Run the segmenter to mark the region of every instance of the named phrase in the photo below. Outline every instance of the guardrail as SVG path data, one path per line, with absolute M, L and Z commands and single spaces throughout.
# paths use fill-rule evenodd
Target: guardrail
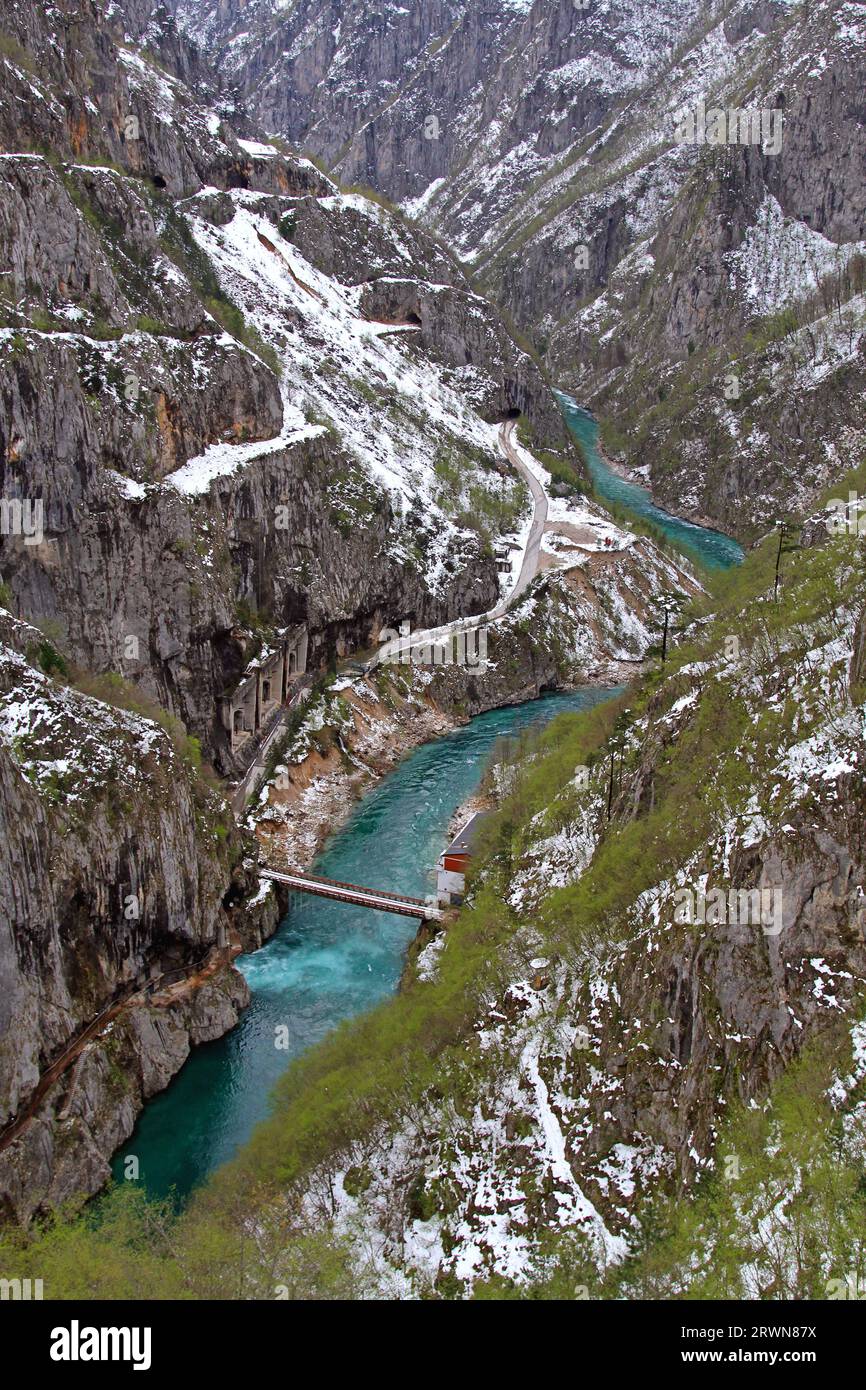
M 330 885 L 382 898 L 390 898 L 397 901 L 427 906 L 426 899 L 416 897 L 402 893 L 393 893 L 388 891 L 333 879 L 322 875 L 312 874 L 302 870 L 289 870 L 285 876 L 304 879 L 309 882 Z M 277 871 L 259 869 L 259 877 L 278 877 Z
M 273 870 L 259 869 L 259 877 L 283 883 L 292 890 L 381 911 L 428 920 L 439 919 L 442 915 L 440 910 L 423 899 L 307 874 L 302 871 L 283 873 Z

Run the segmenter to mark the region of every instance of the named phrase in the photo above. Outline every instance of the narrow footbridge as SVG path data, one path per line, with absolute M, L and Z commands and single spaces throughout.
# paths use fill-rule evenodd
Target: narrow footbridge
M 258 871 L 260 877 L 285 884 L 290 889 L 380 911 L 411 917 L 425 921 L 442 920 L 443 914 L 439 908 L 423 899 L 360 886 L 298 871 L 282 873 L 262 868 Z

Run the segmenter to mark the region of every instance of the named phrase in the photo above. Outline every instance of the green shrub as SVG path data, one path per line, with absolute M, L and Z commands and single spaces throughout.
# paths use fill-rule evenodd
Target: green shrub
M 55 676 L 63 680 L 67 680 L 70 674 L 68 664 L 65 658 L 48 639 L 46 638 L 27 649 L 27 660 L 39 666 L 46 675 Z

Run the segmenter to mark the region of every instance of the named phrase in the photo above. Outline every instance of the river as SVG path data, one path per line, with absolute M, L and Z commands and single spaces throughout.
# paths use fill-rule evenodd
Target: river
M 623 508 L 663 532 L 673 545 L 710 569 L 727 569 L 743 560 L 743 551 L 737 541 L 724 533 L 677 518 L 655 505 L 649 490 L 616 474 L 603 460 L 598 449 L 598 424 L 591 415 L 579 407 L 573 399 L 563 393 L 556 392 L 559 402 L 569 428 L 583 448 L 596 495 L 602 500 Z
M 268 1112 L 270 1090 L 292 1059 L 340 1024 L 394 993 L 417 925 L 413 920 L 303 895 L 293 895 L 289 915 L 266 946 L 237 962 L 252 991 L 252 1001 L 236 1028 L 216 1042 L 198 1047 L 168 1089 L 148 1103 L 128 1144 L 116 1157 L 113 1171 L 120 1177 L 128 1154 L 138 1157 L 141 1182 L 153 1196 L 175 1192 L 181 1199 L 237 1151 Z M 583 710 L 610 697 L 616 691 L 592 687 L 482 714 L 455 732 L 416 749 L 363 798 L 346 824 L 334 834 L 314 866 L 321 875 L 423 897 L 435 887 L 435 862 L 444 845 L 450 819 L 477 788 L 495 741 L 565 712 Z M 570 428 L 583 445 L 597 494 L 656 524 L 676 544 L 711 568 L 726 568 L 742 560 L 742 550 L 732 538 L 672 517 L 654 505 L 647 490 L 616 476 L 598 455 L 596 421 L 566 396 L 559 397 Z M 288 1029 L 288 1047 L 276 1047 L 277 1030 Z
M 252 990 L 252 1001 L 236 1028 L 216 1042 L 198 1047 L 169 1088 L 147 1103 L 131 1140 L 115 1159 L 114 1172 L 121 1176 L 127 1154 L 138 1156 L 141 1180 L 152 1195 L 165 1195 L 173 1187 L 181 1198 L 234 1154 L 268 1112 L 269 1092 L 292 1058 L 321 1039 L 339 1023 L 367 1009 L 395 991 L 403 966 L 406 949 L 418 928 L 415 920 L 294 894 L 289 915 L 270 942 L 237 962 Z M 591 687 L 481 714 L 462 728 L 416 749 L 360 801 L 347 823 L 335 833 L 315 864 L 317 872 L 338 879 L 423 897 L 435 889 L 435 863 L 444 846 L 448 825 L 456 810 L 476 791 L 495 741 L 567 711 L 583 710 L 609 697 L 614 691 Z M 275 1047 L 276 1029 L 287 1027 L 289 1048 Z

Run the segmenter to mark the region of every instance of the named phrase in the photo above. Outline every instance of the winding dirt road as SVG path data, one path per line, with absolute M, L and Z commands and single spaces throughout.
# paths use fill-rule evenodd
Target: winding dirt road
M 422 630 L 410 634 L 412 646 L 429 646 L 441 643 L 452 635 L 475 630 L 480 626 L 503 617 L 525 591 L 538 571 L 540 548 L 548 513 L 548 497 L 536 477 L 521 459 L 514 443 L 515 421 L 509 420 L 501 426 L 499 436 L 500 447 L 505 457 L 527 483 L 533 499 L 533 517 L 520 571 L 516 582 L 509 594 L 492 609 L 484 613 L 459 619 L 434 629 Z M 370 670 L 390 657 L 405 651 L 405 638 L 397 638 L 383 645 L 370 662 Z
M 499 436 L 500 447 L 508 460 L 528 485 L 534 503 L 534 514 L 520 572 L 514 588 L 498 606 L 482 617 L 491 620 L 503 616 L 527 588 L 538 571 L 540 548 L 548 513 L 548 497 L 539 481 L 520 458 L 514 444 L 515 421 L 511 420 L 502 425 Z

